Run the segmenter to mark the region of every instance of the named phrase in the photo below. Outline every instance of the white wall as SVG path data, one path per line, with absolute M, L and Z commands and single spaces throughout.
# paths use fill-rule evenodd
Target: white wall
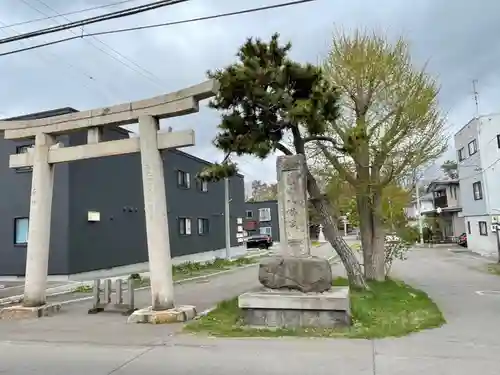
M 481 165 L 484 171 L 483 181 L 484 180 L 483 192 L 487 207 L 487 213 L 491 215 L 496 215 L 500 214 L 500 194 L 495 194 L 496 189 L 500 188 L 500 150 L 498 146 L 497 137 L 500 133 L 500 114 L 483 116 L 480 120 L 479 140 L 480 138 L 479 146 L 485 151 L 481 153 Z
M 467 234 L 468 249 L 482 255 L 495 255 L 498 253 L 497 246 L 497 242 L 496 233 L 491 231 L 491 220 L 490 216 L 482 216 L 464 217 L 465 223 L 465 231 Z M 488 235 L 484 236 L 479 234 L 479 221 L 487 221 Z M 467 222 L 471 223 L 470 224 L 471 232 L 470 235 L 467 231 Z

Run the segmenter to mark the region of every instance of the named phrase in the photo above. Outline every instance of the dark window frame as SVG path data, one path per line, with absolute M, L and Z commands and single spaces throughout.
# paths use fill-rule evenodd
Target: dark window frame
M 459 162 L 465 160 L 465 158 L 464 147 L 463 147 L 458 150 L 458 158 Z
M 468 234 L 471 234 L 471 226 L 470 221 L 467 221 L 467 226 Z
M 29 217 L 25 217 L 23 216 L 21 217 L 15 217 L 13 220 L 13 242 L 14 246 L 19 247 L 26 247 L 28 243 L 28 233 L 26 235 L 26 242 L 17 242 L 17 236 L 18 222 L 21 220 L 27 220 L 28 222 L 28 230 L 29 232 Z
M 471 156 L 477 153 L 478 149 L 477 148 L 477 143 L 476 139 L 474 139 L 468 143 L 468 150 L 469 156 Z M 473 147 L 474 149 L 472 153 L 471 152 L 471 146 L 470 148 L 471 143 L 474 147 Z
M 191 236 L 192 234 L 192 221 L 190 217 L 178 217 L 178 234 L 183 237 Z M 186 233 L 187 231 L 186 219 L 187 220 L 189 220 L 190 226 L 189 224 L 190 233 Z M 181 224 L 184 223 L 184 226 Z
M 500 134 L 498 134 L 497 137 L 497 145 L 499 149 L 500 147 Z
M 483 198 L 482 184 L 481 181 L 477 181 L 472 184 L 473 188 L 473 197 L 475 201 L 482 200 Z M 479 186 L 478 193 L 479 191 L 479 197 L 476 197 L 476 195 L 475 186 Z
M 185 189 L 190 189 L 191 185 L 191 180 L 190 182 L 191 177 L 189 172 L 184 171 L 180 170 L 177 170 L 177 184 L 178 188 Z
M 246 210 L 245 215 L 246 219 L 253 219 L 253 210 Z M 250 215 L 247 214 L 250 213 Z
M 485 221 L 478 221 L 479 233 L 482 236 L 487 236 L 488 234 L 488 229 L 487 222 Z M 482 224 L 484 224 L 484 231 L 482 231 Z
M 203 193 L 207 193 L 208 191 L 208 181 L 202 180 L 200 180 L 199 185 L 199 191 Z
M 29 148 L 33 147 L 33 144 L 22 144 L 24 145 L 20 145 L 16 146 L 16 154 L 20 154 L 27 153 Z M 33 168 L 32 166 L 28 166 L 24 167 L 21 167 L 15 168 L 16 173 L 27 173 L 32 172 Z M 26 151 L 21 151 L 24 150 Z
M 201 217 L 197 219 L 197 229 L 198 235 L 203 236 L 209 235 L 210 231 L 210 224 L 209 219 L 204 217 Z M 202 225 L 202 226 L 204 230 L 201 233 L 200 230 L 200 222 L 202 223 L 206 223 L 206 227 L 205 225 Z

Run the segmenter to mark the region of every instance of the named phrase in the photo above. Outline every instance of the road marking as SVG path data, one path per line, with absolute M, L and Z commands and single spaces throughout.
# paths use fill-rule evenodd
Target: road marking
M 492 290 L 488 290 L 484 291 L 476 291 L 475 293 L 482 296 L 487 295 L 500 295 L 500 291 Z

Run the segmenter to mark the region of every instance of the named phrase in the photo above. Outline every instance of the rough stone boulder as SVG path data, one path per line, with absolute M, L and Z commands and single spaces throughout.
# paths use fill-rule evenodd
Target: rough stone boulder
M 332 286 L 333 277 L 330 264 L 327 259 L 316 257 L 283 257 L 271 257 L 261 261 L 259 269 L 259 280 L 262 285 L 271 289 L 287 289 L 298 290 L 305 293 L 312 292 L 323 292 L 329 290 Z

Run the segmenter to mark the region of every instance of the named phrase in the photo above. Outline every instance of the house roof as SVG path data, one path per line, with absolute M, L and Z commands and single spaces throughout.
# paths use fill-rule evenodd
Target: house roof
M 459 180 L 457 179 L 442 179 L 438 180 L 435 180 L 430 182 L 426 189 L 427 193 L 433 192 L 445 188 L 446 186 L 455 185 L 459 185 Z

